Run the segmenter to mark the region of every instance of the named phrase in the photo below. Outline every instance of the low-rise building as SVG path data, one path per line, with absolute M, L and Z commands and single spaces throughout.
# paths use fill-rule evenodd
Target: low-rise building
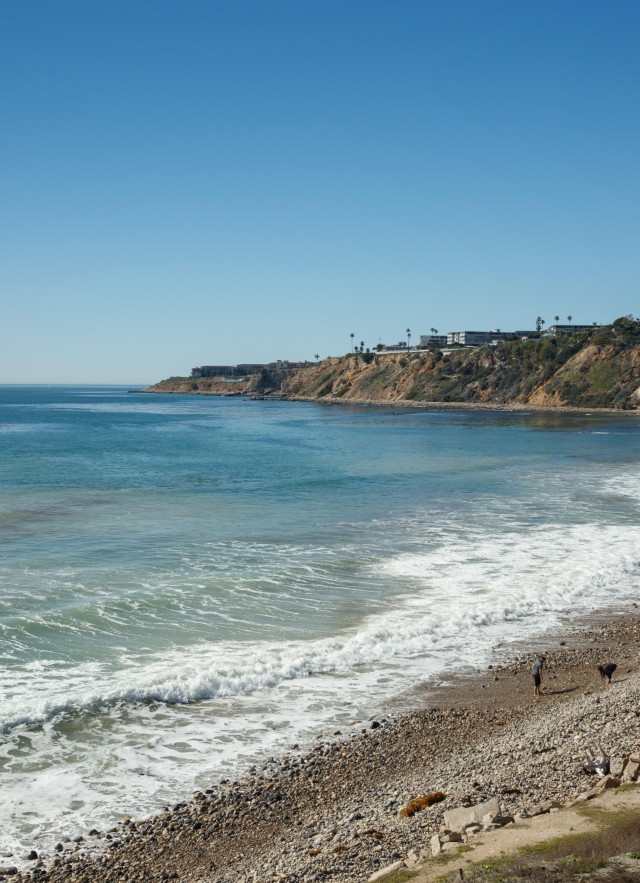
M 191 377 L 195 378 L 220 377 L 230 377 L 228 378 L 248 376 L 258 373 L 263 370 L 288 369 L 296 369 L 308 367 L 315 363 L 307 361 L 303 362 L 293 362 L 286 360 L 279 360 L 269 363 L 242 363 L 235 365 L 213 365 L 196 367 L 191 370 Z
M 430 335 L 420 335 L 420 347 L 441 347 L 447 345 L 447 335 L 428 334 Z
M 378 352 L 406 352 L 410 349 L 407 343 L 402 341 L 396 344 L 380 344 L 378 348 Z
M 499 339 L 503 336 L 499 330 L 495 331 L 454 331 L 447 334 L 446 345 L 477 346 L 490 344 Z
M 446 340 L 447 345 L 475 346 L 490 345 L 494 345 L 503 340 L 511 340 L 529 337 L 537 332 L 528 330 L 503 331 L 500 329 L 493 329 L 488 331 L 460 331 L 448 332 Z
M 554 336 L 558 333 L 573 334 L 586 330 L 595 328 L 596 327 L 601 327 L 599 324 L 595 322 L 591 324 L 555 324 L 548 327 L 543 333 L 544 336 Z
M 294 362 L 286 360 L 276 360 L 275 362 L 269 363 L 266 367 L 269 369 L 276 369 L 280 368 L 287 369 L 295 369 L 308 367 L 316 363 L 307 361 L 299 362 Z
M 233 377 L 246 376 L 254 371 L 243 370 L 240 366 L 232 365 L 206 365 L 193 368 L 191 372 L 191 378 L 197 378 L 220 377 Z

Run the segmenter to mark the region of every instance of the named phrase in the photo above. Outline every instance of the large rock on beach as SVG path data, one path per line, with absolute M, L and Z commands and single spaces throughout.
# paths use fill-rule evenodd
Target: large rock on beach
M 470 807 L 460 807 L 444 812 L 444 824 L 453 831 L 458 831 L 462 832 L 468 827 L 475 824 L 482 824 L 485 816 L 497 817 L 500 813 L 500 807 L 497 799 L 492 798 L 484 802 Z
M 368 879 L 368 883 L 372 883 L 383 878 L 388 875 L 405 867 L 404 861 L 397 861 L 381 869 L 372 874 Z

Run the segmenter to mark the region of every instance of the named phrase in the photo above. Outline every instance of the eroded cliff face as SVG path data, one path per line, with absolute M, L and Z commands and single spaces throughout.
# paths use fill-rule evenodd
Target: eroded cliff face
M 218 377 L 212 378 L 171 377 L 156 384 L 144 390 L 145 392 L 166 393 L 179 393 L 232 396 L 248 395 L 251 377 L 247 377 L 236 380 L 227 380 Z
M 634 409 L 640 408 L 640 321 L 620 318 L 613 325 L 555 339 L 505 342 L 495 347 L 454 350 L 450 352 L 427 351 L 404 354 L 356 354 L 330 359 L 297 371 L 264 371 L 238 383 L 230 383 L 219 379 L 205 380 L 174 378 L 152 387 L 150 391 L 279 396 L 329 401 L 476 403 L 481 404 Z
M 430 352 L 367 357 L 355 356 L 328 360 L 289 379 L 282 386 L 282 393 L 288 396 L 348 400 L 482 403 L 503 405 L 516 404 L 552 407 L 565 406 L 577 407 L 635 409 L 640 406 L 640 340 L 636 341 L 632 335 L 618 334 L 614 327 L 563 339 L 507 342 L 494 348 L 463 349 L 448 353 Z

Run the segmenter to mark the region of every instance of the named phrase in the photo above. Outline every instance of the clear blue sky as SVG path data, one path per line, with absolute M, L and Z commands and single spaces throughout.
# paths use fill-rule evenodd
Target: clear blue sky
M 533 327 L 535 316 L 572 315 L 577 322 L 605 322 L 638 309 L 640 172 L 640 2 L 636 0 L 241 0 L 0 0 L 0 295 L 2 299 L 0 382 L 151 382 L 205 364 L 335 355 L 349 350 L 351 331 L 368 345 L 399 340 L 410 326 L 414 341 L 433 326 L 441 330 Z

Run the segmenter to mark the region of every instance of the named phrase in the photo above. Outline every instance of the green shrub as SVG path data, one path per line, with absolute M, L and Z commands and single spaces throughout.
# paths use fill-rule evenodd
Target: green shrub
M 640 344 L 640 321 L 627 316 L 628 317 L 621 317 L 613 322 L 612 329 L 618 339 L 625 345 L 631 345 Z

